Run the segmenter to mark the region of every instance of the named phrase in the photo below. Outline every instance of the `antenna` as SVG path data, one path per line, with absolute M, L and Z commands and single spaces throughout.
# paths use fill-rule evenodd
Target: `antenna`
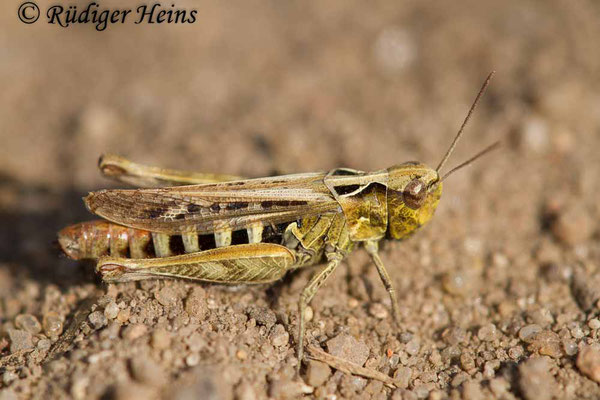
M 462 135 L 463 131 L 471 116 L 474 110 L 478 104 L 482 95 L 485 91 L 489 84 L 491 79 L 495 73 L 493 70 L 487 77 L 478 94 L 469 111 L 458 132 L 449 148 L 441 161 L 436 169 L 438 173 L 444 165 L 452 153 Z M 492 149 L 490 147 L 483 152 L 478 155 L 469 161 L 470 162 L 474 161 L 474 159 L 486 152 Z
M 487 153 L 492 151 L 499 147 L 500 143 L 500 141 L 498 141 L 487 147 L 466 161 L 453 168 L 443 176 L 440 180 L 440 182 L 444 181 L 447 177 L 456 171 L 462 168 L 467 166 L 473 162 Z

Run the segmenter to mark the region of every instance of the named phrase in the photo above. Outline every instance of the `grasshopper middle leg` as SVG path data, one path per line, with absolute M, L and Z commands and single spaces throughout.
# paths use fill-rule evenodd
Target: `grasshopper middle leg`
M 320 287 L 337 267 L 343 258 L 342 253 L 331 253 L 326 256 L 329 260 L 328 264 L 320 271 L 315 275 L 311 279 L 301 293 L 298 305 L 299 313 L 299 332 L 297 348 L 298 361 L 297 370 L 299 372 L 302 361 L 304 349 L 304 344 L 305 314 L 306 308 Z

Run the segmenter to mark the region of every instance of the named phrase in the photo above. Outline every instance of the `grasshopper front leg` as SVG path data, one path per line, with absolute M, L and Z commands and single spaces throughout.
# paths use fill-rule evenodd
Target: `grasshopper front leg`
M 378 253 L 378 241 L 366 241 L 365 244 L 365 248 L 367 252 L 371 257 L 376 266 L 381 279 L 390 297 L 392 309 L 393 316 L 395 321 L 398 322 L 399 320 L 399 316 L 398 303 L 395 290 L 392 284 L 391 279 Z
M 299 332 L 297 348 L 298 363 L 297 368 L 297 372 L 299 372 L 303 357 L 304 347 L 305 314 L 306 308 L 320 287 L 337 267 L 343 258 L 342 253 L 331 253 L 327 254 L 328 264 L 320 271 L 312 277 L 301 293 L 298 305 L 299 313 Z

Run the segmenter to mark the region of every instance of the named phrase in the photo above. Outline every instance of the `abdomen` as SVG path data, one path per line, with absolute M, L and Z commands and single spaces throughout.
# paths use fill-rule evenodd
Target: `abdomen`
M 104 220 L 95 220 L 71 225 L 62 229 L 58 234 L 58 241 L 62 250 L 68 257 L 76 260 L 85 259 L 97 259 L 103 256 L 111 256 L 137 259 L 170 256 L 207 250 L 217 247 L 214 234 L 199 235 L 193 234 L 187 234 L 187 239 L 180 235 L 170 235 L 127 227 Z M 283 233 L 288 224 L 281 224 L 274 226 L 268 226 L 260 230 L 260 237 L 253 237 L 261 242 L 281 244 Z M 250 243 L 248 231 L 244 229 L 231 232 L 231 245 Z M 190 237 L 194 238 L 194 245 L 190 247 Z

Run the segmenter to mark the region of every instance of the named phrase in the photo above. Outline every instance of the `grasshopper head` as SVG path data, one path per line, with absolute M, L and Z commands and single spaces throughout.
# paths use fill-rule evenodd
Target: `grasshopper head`
M 462 135 L 464 129 L 494 73 L 493 70 L 486 79 L 453 141 L 435 170 L 420 163 L 410 162 L 395 166 L 388 169 L 387 203 L 388 207 L 388 223 L 387 232 L 388 236 L 394 239 L 403 239 L 410 235 L 418 228 L 430 220 L 434 213 L 440 200 L 442 189 L 442 181 L 452 173 L 466 166 L 498 146 L 498 142 L 486 148 L 473 157 L 454 168 L 440 178 L 439 172 L 449 158 Z
M 387 170 L 389 175 L 387 195 L 388 211 L 388 227 L 387 236 L 394 239 L 402 239 L 407 237 L 431 219 L 441 198 L 442 186 L 438 172 L 420 163 L 410 162 L 392 167 Z

